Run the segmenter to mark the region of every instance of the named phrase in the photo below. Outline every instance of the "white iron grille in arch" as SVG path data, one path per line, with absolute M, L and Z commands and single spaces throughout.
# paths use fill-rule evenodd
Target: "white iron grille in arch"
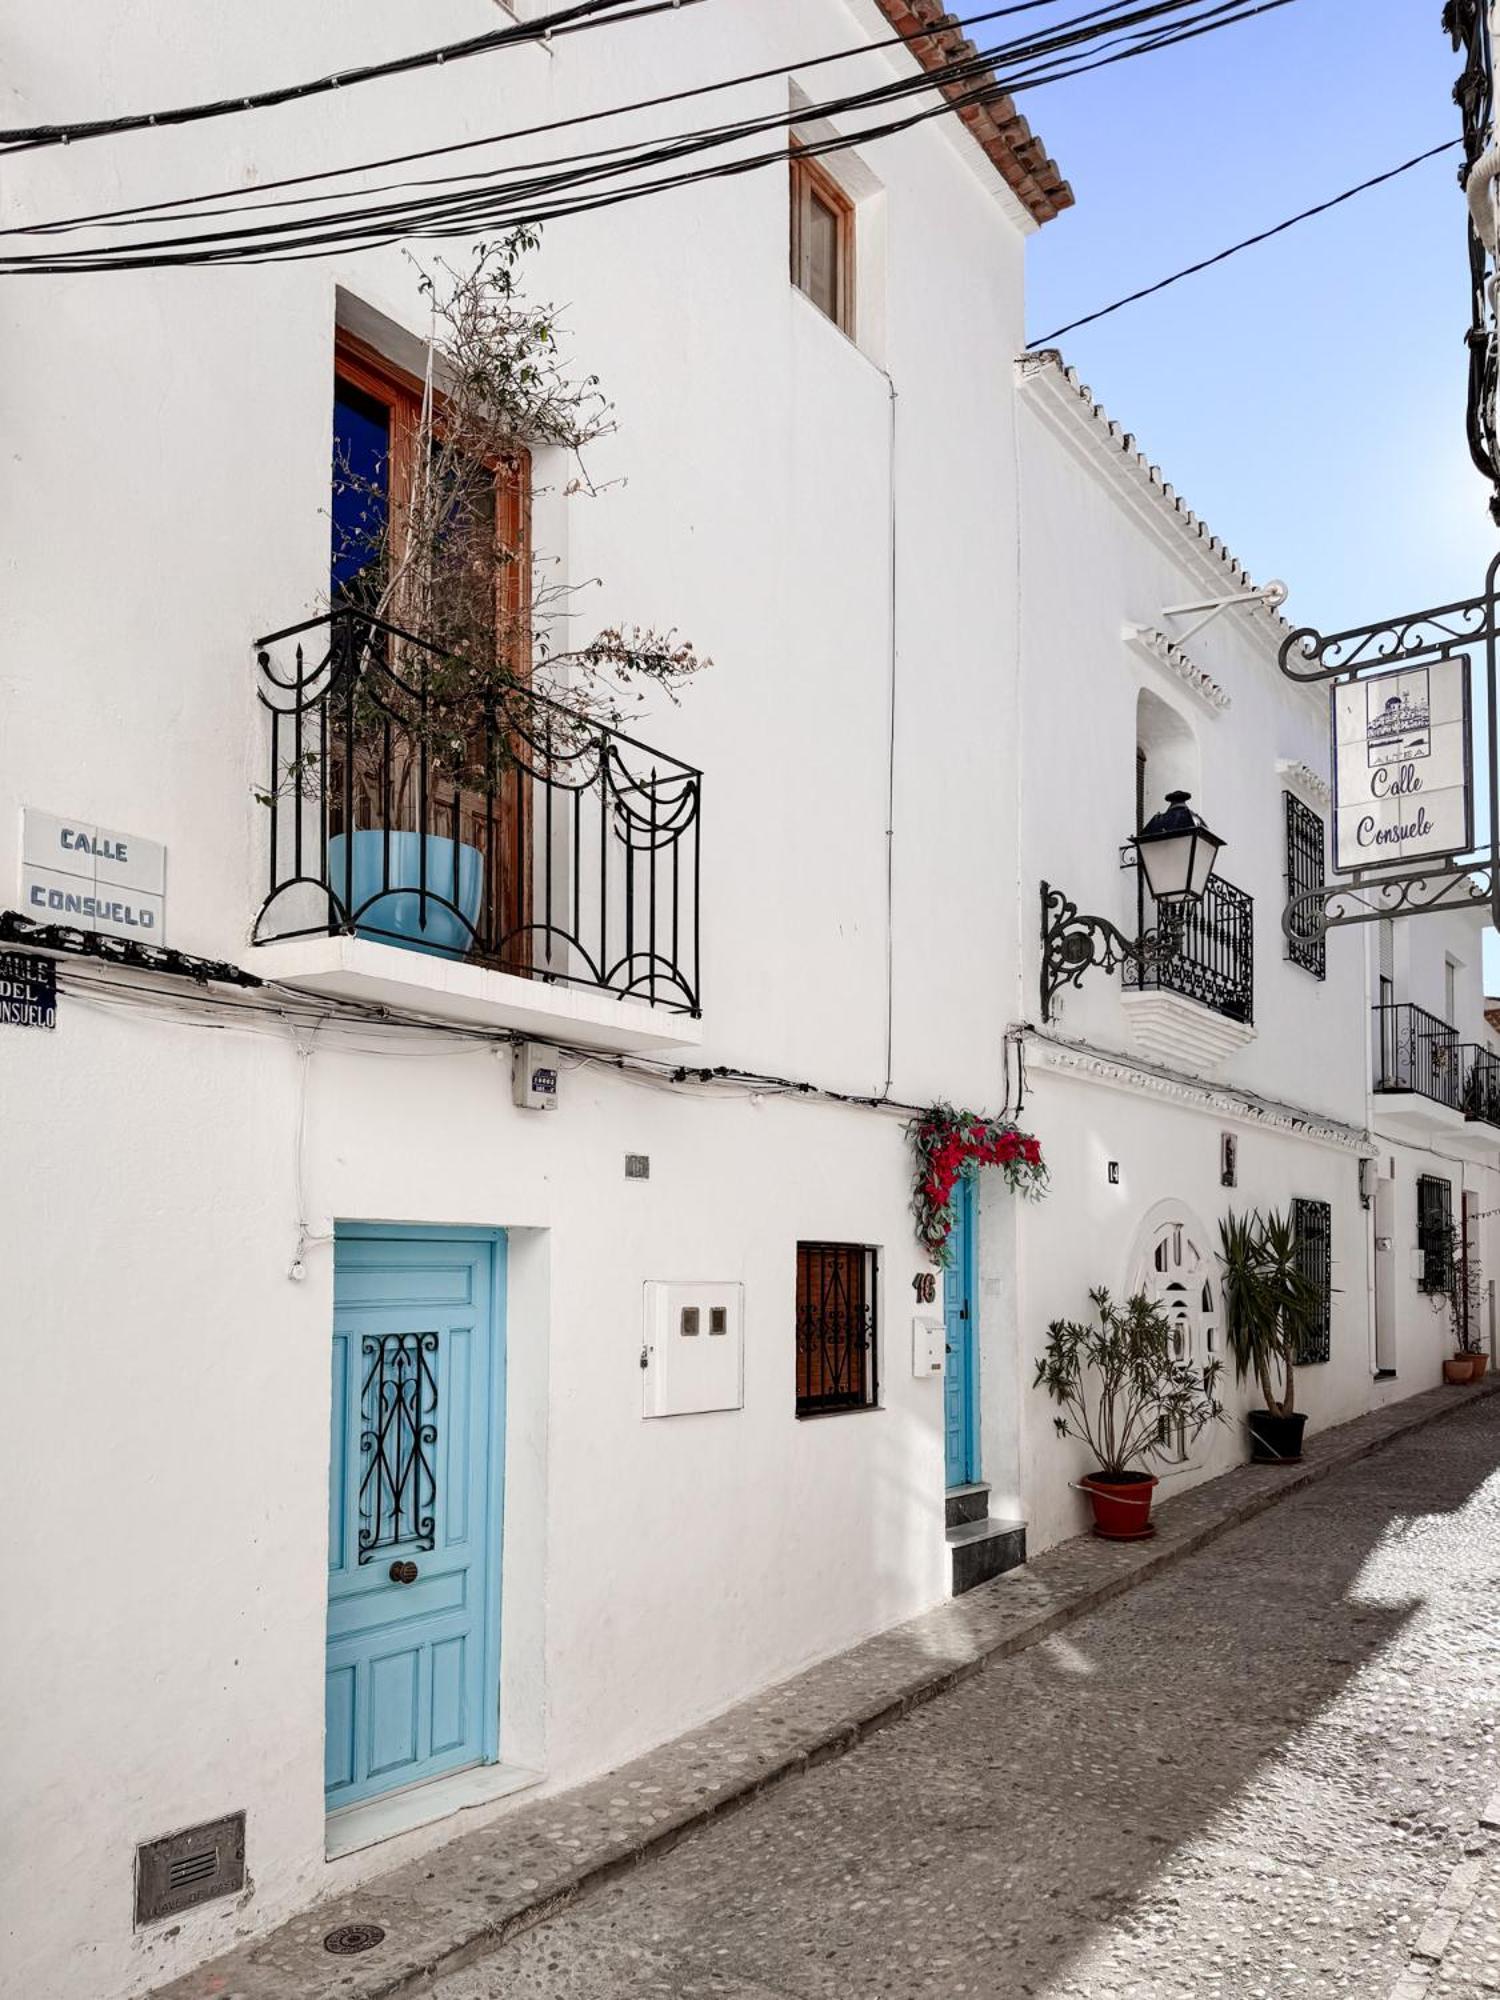
M 1131 1292 L 1142 1292 L 1164 1309 L 1172 1325 L 1174 1358 L 1202 1369 L 1221 1356 L 1220 1328 L 1212 1259 L 1203 1227 L 1176 1203 L 1166 1203 L 1153 1210 L 1143 1229 L 1143 1244 L 1135 1262 Z M 1155 1456 L 1168 1465 L 1188 1464 L 1190 1441 L 1181 1425 L 1173 1434 L 1164 1436 Z

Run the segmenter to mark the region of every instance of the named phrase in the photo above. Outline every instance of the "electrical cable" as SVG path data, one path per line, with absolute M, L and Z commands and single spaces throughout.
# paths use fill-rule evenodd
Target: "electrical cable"
M 532 22 L 520 22 L 488 33 L 383 62 L 354 66 L 294 85 L 146 113 L 0 130 L 0 151 L 19 152 L 140 130 L 173 127 L 275 106 L 491 52 L 509 46 L 541 42 L 594 27 L 701 4 L 701 0 L 576 0 L 576 4 Z
M 572 190 L 656 167 L 766 131 L 782 131 L 816 118 L 863 110 L 937 89 L 945 93 L 935 106 L 806 145 L 802 151 L 813 157 L 905 131 L 930 119 L 992 100 L 998 94 L 1098 68 L 1291 4 L 1293 0 L 1222 0 L 1206 13 L 1086 63 L 1070 62 L 1053 71 L 1000 81 L 989 66 L 992 50 L 950 66 L 959 78 L 982 74 L 975 89 L 953 91 L 954 77 L 937 71 L 775 116 L 717 128 L 639 150 L 627 161 L 486 186 L 473 192 L 308 220 L 301 219 L 176 238 L 157 239 L 123 254 L 105 249 L 0 259 L 0 271 L 58 273 L 242 262 L 298 261 L 346 247 L 368 248 L 413 237 L 467 234 L 477 229 L 533 224 L 610 207 L 674 188 L 737 175 L 786 161 L 784 148 L 579 196 Z M 1127 16 L 1114 15 L 1107 26 L 1151 22 L 1198 0 L 1157 0 Z
M 1265 242 L 1307 220 L 1315 218 L 1369 190 L 1375 188 L 1464 143 L 1462 138 L 1455 137 L 1415 156 L 1269 228 L 1252 235 L 1207 258 L 1198 261 L 1146 287 L 1129 294 L 1100 309 L 1069 322 L 1027 343 L 1027 351 L 1046 346 L 1067 334 L 1109 316 L 1127 306 L 1154 295 L 1183 280 L 1223 262 L 1249 248 Z
M 252 194 L 258 196 L 316 182 L 403 166 L 661 108 L 846 61 L 853 61 L 865 54 L 939 38 L 942 28 L 911 36 L 898 33 L 851 48 L 842 49 L 631 102 L 502 132 L 368 161 L 257 182 Z M 0 235 L 41 233 L 122 220 L 136 220 L 203 202 L 232 199 L 248 193 L 241 183 L 132 207 L 101 211 L 0 231 Z M 963 27 L 971 28 L 1008 15 L 1057 4 L 1059 0 L 1024 0 L 967 17 Z M 1120 0 L 1110 0 L 1092 14 L 1073 17 L 1075 23 L 1112 12 Z M 225 214 L 273 205 L 250 199 Z

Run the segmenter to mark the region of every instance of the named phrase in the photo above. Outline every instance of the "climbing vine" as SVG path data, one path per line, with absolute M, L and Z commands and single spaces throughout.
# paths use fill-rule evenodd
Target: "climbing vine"
M 906 1128 L 917 1160 L 912 1208 L 919 1238 L 934 1261 L 947 1268 L 952 1257 L 949 1239 L 956 1220 L 955 1193 L 961 1178 L 974 1176 L 981 1166 L 999 1166 L 1013 1192 L 1037 1200 L 1045 1193 L 1048 1176 L 1039 1141 L 1006 1122 L 993 1120 L 940 1103 Z

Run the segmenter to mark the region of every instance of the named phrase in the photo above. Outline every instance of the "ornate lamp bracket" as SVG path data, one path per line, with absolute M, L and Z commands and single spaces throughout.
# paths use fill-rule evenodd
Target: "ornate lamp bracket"
M 1139 940 L 1130 940 L 1113 922 L 1100 916 L 1083 914 L 1062 891 L 1043 881 L 1041 887 L 1042 909 L 1042 946 L 1040 984 L 1041 1018 L 1048 1022 L 1060 987 L 1080 985 L 1085 972 L 1096 967 L 1111 973 L 1127 961 L 1143 965 L 1159 954 L 1158 934 L 1149 932 Z

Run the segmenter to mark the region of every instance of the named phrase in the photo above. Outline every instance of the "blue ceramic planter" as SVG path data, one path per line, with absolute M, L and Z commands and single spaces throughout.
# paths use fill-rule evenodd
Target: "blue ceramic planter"
M 484 859 L 478 848 L 437 835 L 425 835 L 427 899 L 419 893 L 423 835 L 410 831 L 370 829 L 354 832 L 348 907 L 358 913 L 355 934 L 437 955 L 462 957 L 474 944 L 470 926 L 478 923 L 483 899 Z M 328 846 L 328 883 L 336 898 L 345 901 L 346 836 L 331 837 Z M 446 905 L 455 904 L 468 925 Z M 457 888 L 455 893 L 455 847 L 457 852 Z

